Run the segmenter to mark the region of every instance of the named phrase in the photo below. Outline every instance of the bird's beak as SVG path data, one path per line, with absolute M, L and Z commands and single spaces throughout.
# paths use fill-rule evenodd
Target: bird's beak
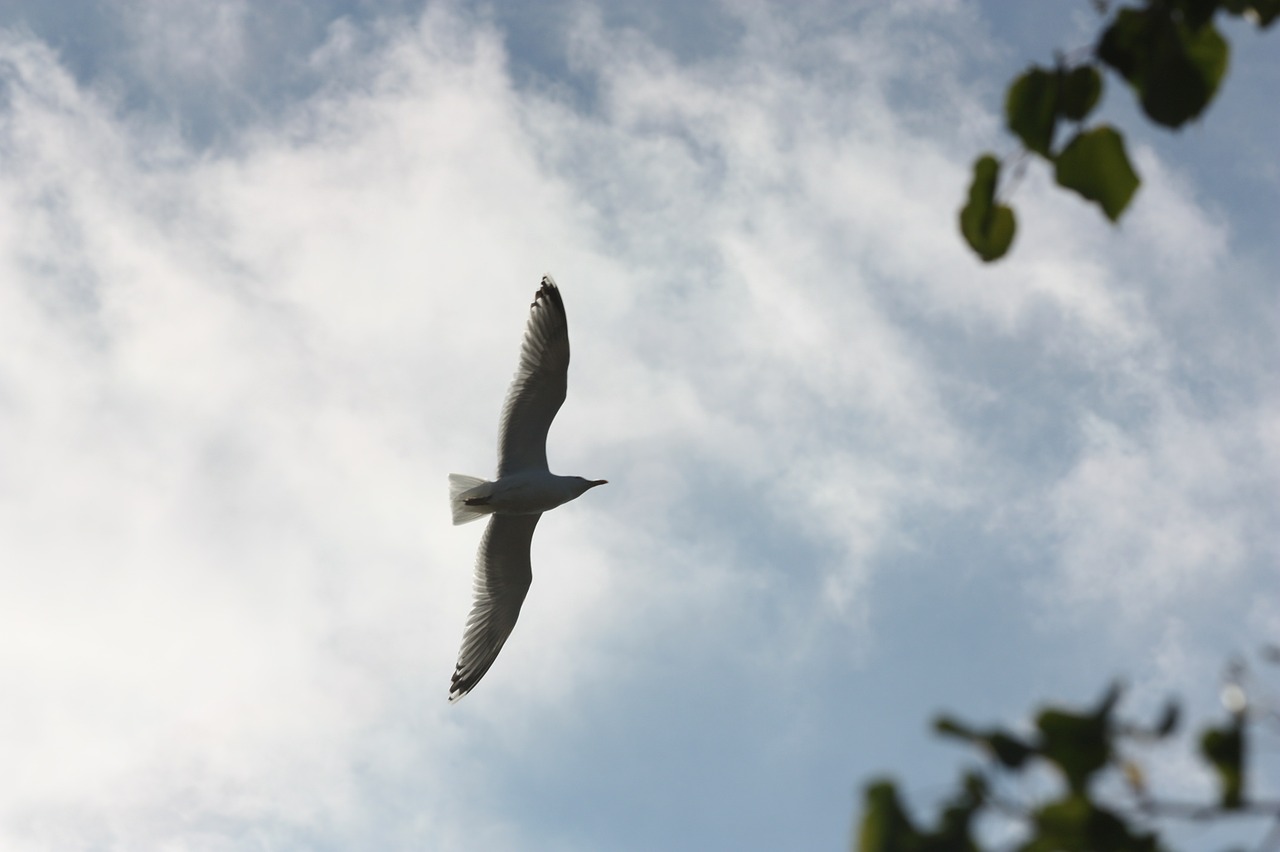
M 607 480 L 597 480 L 589 482 L 590 487 L 593 487 L 605 484 L 608 484 Z

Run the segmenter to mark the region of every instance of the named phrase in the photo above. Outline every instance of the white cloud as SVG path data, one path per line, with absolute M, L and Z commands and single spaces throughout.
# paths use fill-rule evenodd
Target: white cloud
M 202 78 L 227 86 L 238 77 L 247 58 L 245 29 L 250 8 L 243 0 L 213 3 L 202 0 L 180 0 L 162 4 L 130 2 L 120 9 L 121 17 L 130 31 L 141 70 L 157 75 Z
M 13 63 L 5 175 L 4 443 L 8 449 L 2 493 L 6 622 L 22 640 L 8 646 L 5 799 L 13 844 L 113 842 L 132 849 L 218 833 L 216 825 L 343 823 L 355 805 L 354 776 L 371 725 L 401 718 L 387 692 L 403 677 L 434 680 L 441 699 L 469 588 L 470 545 L 422 522 L 443 501 L 429 499 L 421 483 L 443 483 L 443 467 L 418 438 L 459 401 L 444 393 L 459 365 L 436 366 L 439 400 L 423 396 L 437 352 L 464 348 L 469 336 L 451 323 L 431 276 L 462 279 L 448 258 L 432 268 L 431 253 L 380 227 L 362 204 L 361 180 L 342 173 L 343 158 L 278 138 L 233 163 L 188 158 L 156 169 L 153 138 L 114 119 L 111 105 L 77 89 L 38 46 L 10 42 L 5 59 Z M 376 231 L 395 265 L 383 266 L 342 252 Z M 424 222 L 387 192 L 387 212 Z M 175 809 L 194 813 L 191 824 L 159 816 Z M 440 125 L 448 126 L 450 104 L 435 105 Z M 379 155 L 376 130 L 365 153 Z M 444 337 L 425 348 L 418 335 Z
M 1056 527 L 1066 541 L 1062 556 L 1068 586 L 1056 592 L 1068 598 L 1106 600 L 1118 614 L 1137 617 L 1177 608 L 1178 604 L 1233 588 L 1232 575 L 1246 570 L 1266 533 L 1249 527 L 1266 492 L 1266 479 L 1255 467 L 1260 437 L 1250 423 L 1226 423 L 1193 419 L 1176 410 L 1156 412 L 1148 429 L 1134 435 L 1095 417 L 1085 422 L 1086 448 L 1072 471 L 1055 489 Z

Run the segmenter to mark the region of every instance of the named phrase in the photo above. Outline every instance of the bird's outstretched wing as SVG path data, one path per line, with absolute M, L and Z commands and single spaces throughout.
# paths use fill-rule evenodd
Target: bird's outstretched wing
M 474 586 L 475 600 L 467 622 L 457 664 L 452 679 L 449 702 L 455 702 L 472 689 L 490 668 L 515 625 L 532 579 L 530 556 L 531 538 L 541 514 L 493 515 L 482 538 L 476 564 Z
M 550 425 L 566 397 L 568 364 L 570 355 L 566 313 L 559 290 L 551 276 L 545 276 L 535 296 L 524 337 L 519 365 L 505 401 L 500 422 L 498 477 L 525 470 L 547 470 L 546 439 Z

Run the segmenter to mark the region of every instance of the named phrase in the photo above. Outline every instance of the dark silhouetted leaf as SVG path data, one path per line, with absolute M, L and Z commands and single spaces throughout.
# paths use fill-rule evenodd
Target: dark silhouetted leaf
M 1102 77 L 1093 66 L 1083 65 L 1064 73 L 1060 80 L 1059 87 L 1058 112 L 1068 120 L 1081 121 L 1091 112 L 1098 102 L 1102 88 Z
M 1128 160 L 1121 135 L 1109 127 L 1104 126 L 1078 134 L 1055 159 L 1055 176 L 1058 183 L 1099 204 L 1110 220 L 1116 221 L 1130 201 L 1140 182 Z
M 1190 29 L 1195 30 L 1200 28 L 1210 21 L 1219 7 L 1219 0 L 1176 0 L 1174 5 L 1182 15 L 1182 20 Z
M 1218 774 L 1222 790 L 1222 808 L 1233 809 L 1242 807 L 1245 775 L 1244 768 L 1244 730 L 1243 719 L 1237 715 L 1229 725 L 1223 728 L 1206 730 L 1201 738 L 1201 753 L 1212 763 Z
M 1033 814 L 1035 829 L 1030 840 L 1020 848 L 1025 852 L 1157 852 L 1159 847 L 1153 835 L 1132 832 L 1125 821 L 1109 810 L 1097 806 L 1083 795 L 1072 795 L 1041 808 Z
M 1128 8 L 1120 10 L 1111 26 L 1104 32 L 1097 49 L 1098 57 L 1117 70 L 1137 91 L 1144 111 L 1155 122 L 1174 128 L 1199 115 L 1212 99 L 1226 70 L 1229 52 L 1228 45 L 1210 22 L 1196 29 L 1174 17 L 1173 8 L 1166 4 L 1154 4 L 1142 10 Z
M 976 801 L 980 801 L 984 799 L 988 792 L 988 785 L 986 779 L 980 774 L 973 772 L 967 772 L 964 777 L 964 789 L 967 794 Z
M 1040 713 L 1036 723 L 1042 734 L 1040 750 L 1044 757 L 1060 768 L 1073 792 L 1083 793 L 1092 775 L 1106 765 L 1111 755 L 1110 730 L 1108 717 L 1095 715 L 1080 715 L 1052 709 Z
M 1018 769 L 1035 752 L 1033 748 L 1010 734 L 999 730 L 987 731 L 976 731 L 949 717 L 942 717 L 935 721 L 935 729 L 938 733 L 962 739 L 980 746 L 1000 763 L 1009 768 Z
M 1176 28 L 1178 46 L 1182 53 L 1172 52 L 1162 65 L 1163 73 L 1149 81 L 1143 99 L 1144 108 L 1152 119 L 1171 127 L 1177 127 L 1187 120 L 1197 117 L 1214 97 L 1227 69 L 1230 51 L 1227 43 L 1214 26 L 1208 24 L 1195 32 L 1181 25 Z M 1159 117 L 1152 109 L 1160 110 Z
M 1092 775 L 1111 761 L 1113 729 L 1111 715 L 1121 695 L 1119 684 L 1113 684 L 1106 692 L 1093 712 L 1086 714 L 1073 713 L 1054 708 L 1042 711 L 1036 720 L 1041 734 L 1039 752 L 1062 770 L 1073 793 L 1083 794 Z
M 970 741 L 978 737 L 972 730 L 962 723 L 949 716 L 941 716 L 936 719 L 934 723 L 934 728 L 937 733 Z
M 1017 135 L 1028 149 L 1049 157 L 1057 118 L 1057 106 L 1059 82 L 1057 73 L 1038 68 L 1034 68 L 1016 79 L 1009 88 L 1006 99 L 1006 121 L 1010 130 Z
M 919 852 L 980 852 L 970 833 L 974 816 L 984 803 L 987 787 L 982 777 L 974 773 L 967 773 L 961 787 L 944 808 L 935 831 L 922 835 Z
M 1148 63 L 1147 57 L 1148 51 L 1147 43 L 1148 15 L 1138 9 L 1124 8 L 1117 13 L 1116 18 L 1103 34 L 1097 48 L 1098 57 L 1113 68 L 1132 85 L 1136 86 L 1140 71 L 1145 69 Z
M 857 847 L 858 852 L 893 852 L 918 848 L 919 836 L 902 808 L 894 785 L 887 781 L 878 781 L 868 785 L 865 792 L 865 808 L 859 831 Z
M 1015 769 L 1020 768 L 1030 756 L 1036 753 L 1034 749 L 1021 741 L 1005 733 L 997 731 L 987 737 L 985 743 L 992 755 L 1004 766 Z
M 979 157 L 974 166 L 974 178 L 970 188 L 968 202 L 959 213 L 961 231 L 967 242 L 983 261 L 990 262 L 1004 255 L 1011 245 L 1016 228 L 1015 218 L 1011 207 L 995 203 L 995 193 L 999 172 L 999 162 L 990 154 Z

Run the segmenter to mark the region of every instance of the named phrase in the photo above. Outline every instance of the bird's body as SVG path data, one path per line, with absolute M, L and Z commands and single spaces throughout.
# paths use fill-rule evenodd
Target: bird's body
M 533 532 L 542 513 L 565 503 L 606 481 L 554 475 L 548 470 L 545 448 L 547 432 L 566 395 L 569 349 L 565 309 L 555 281 L 546 275 L 533 301 L 518 368 L 503 408 L 500 427 L 498 477 L 491 481 L 455 474 L 449 476 L 453 522 L 458 525 L 490 515 L 489 523 L 481 542 L 475 570 L 475 602 L 468 620 L 449 696 L 452 703 L 470 691 L 486 673 L 514 627 L 532 578 L 529 550 Z
M 456 523 L 465 523 L 487 514 L 539 514 L 575 499 L 596 483 L 579 477 L 557 475 L 544 470 L 528 470 L 511 473 L 494 481 L 478 481 L 455 474 L 450 475 L 451 488 L 466 486 L 457 492 L 453 503 Z

